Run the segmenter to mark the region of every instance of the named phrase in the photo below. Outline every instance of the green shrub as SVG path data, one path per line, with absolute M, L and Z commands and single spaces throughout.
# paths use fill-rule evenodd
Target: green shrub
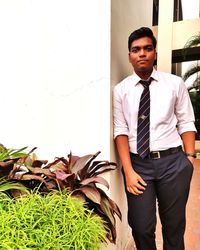
M 82 201 L 76 198 L 59 192 L 52 192 L 44 196 L 37 193 L 33 193 L 17 199 L 11 199 L 5 196 L 0 196 L 0 249 L 21 249 L 35 249 L 39 250 L 48 249 L 56 250 L 60 249 L 73 250 L 95 250 L 100 249 L 101 244 L 106 241 L 106 233 L 105 226 L 100 217 L 93 214 L 91 210 L 85 208 Z
M 115 162 L 110 162 L 106 160 L 95 160 L 100 153 L 100 150 L 95 154 L 90 154 L 82 156 L 76 156 L 71 153 L 66 157 L 57 157 L 50 163 L 46 160 L 39 160 L 33 151 L 37 148 L 33 148 L 30 152 L 26 153 L 25 152 L 26 147 L 19 149 L 7 149 L 0 143 L 0 192 L 3 192 L 7 194 L 11 197 L 16 198 L 23 194 L 28 190 L 36 190 L 40 193 L 48 193 L 56 190 L 60 190 L 64 192 L 67 190 L 74 196 L 84 201 L 84 205 L 95 214 L 101 217 L 105 223 L 105 228 L 107 232 L 106 237 L 110 242 L 115 244 L 117 235 L 116 228 L 116 220 L 115 215 L 117 215 L 120 220 L 122 219 L 121 212 L 118 206 L 107 194 L 102 188 L 103 186 L 109 189 L 109 184 L 106 179 L 102 177 L 102 174 L 116 169 L 117 165 Z

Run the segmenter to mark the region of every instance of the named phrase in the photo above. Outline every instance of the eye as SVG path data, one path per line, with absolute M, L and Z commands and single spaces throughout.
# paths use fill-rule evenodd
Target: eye
M 154 49 L 153 46 L 148 46 L 144 49 L 147 49 L 145 50 L 149 52 L 152 51 Z
M 139 48 L 135 48 L 135 47 L 131 49 L 132 54 L 133 53 L 137 53 L 139 50 Z

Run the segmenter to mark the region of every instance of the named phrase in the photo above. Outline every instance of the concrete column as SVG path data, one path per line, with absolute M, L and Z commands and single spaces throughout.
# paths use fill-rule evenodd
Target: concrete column
M 171 50 L 172 52 L 172 48 L 173 20 L 173 11 L 174 1 L 172 0 L 167 0 L 169 1 L 164 0 L 160 0 L 159 3 L 159 9 L 158 30 L 158 34 L 157 61 L 157 69 L 161 71 L 169 72 L 170 74 L 171 70 L 171 59 L 172 55 Z

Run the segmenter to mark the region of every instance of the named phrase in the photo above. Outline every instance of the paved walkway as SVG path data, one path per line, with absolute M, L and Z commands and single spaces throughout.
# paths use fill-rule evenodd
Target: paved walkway
M 194 171 L 192 180 L 191 185 L 190 193 L 187 208 L 187 223 L 185 235 L 185 250 L 200 250 L 200 159 L 195 159 L 194 166 Z M 157 232 L 157 244 L 158 250 L 162 250 L 162 244 L 161 229 L 160 222 L 158 223 Z
M 196 159 L 194 165 L 195 165 L 193 177 L 191 185 L 191 189 L 187 208 L 187 217 L 188 221 L 186 229 L 185 240 L 186 246 L 186 250 L 200 250 L 200 159 Z

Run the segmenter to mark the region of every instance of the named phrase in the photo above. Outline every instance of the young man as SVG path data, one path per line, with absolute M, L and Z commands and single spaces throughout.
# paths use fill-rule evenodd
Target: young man
M 151 30 L 147 27 L 143 27 L 130 34 L 128 42 L 129 56 L 129 60 L 133 67 L 134 73 L 115 86 L 114 91 L 114 136 L 118 152 L 122 163 L 128 204 L 128 221 L 138 250 L 156 250 L 155 240 L 156 218 L 156 200 L 158 203 L 159 213 L 162 225 L 163 241 L 163 250 L 184 250 L 185 212 L 193 169 L 193 163 L 195 155 L 195 135 L 194 116 L 192 107 L 188 93 L 184 83 L 180 77 L 167 73 L 157 71 L 153 66 L 156 58 L 156 40 Z

